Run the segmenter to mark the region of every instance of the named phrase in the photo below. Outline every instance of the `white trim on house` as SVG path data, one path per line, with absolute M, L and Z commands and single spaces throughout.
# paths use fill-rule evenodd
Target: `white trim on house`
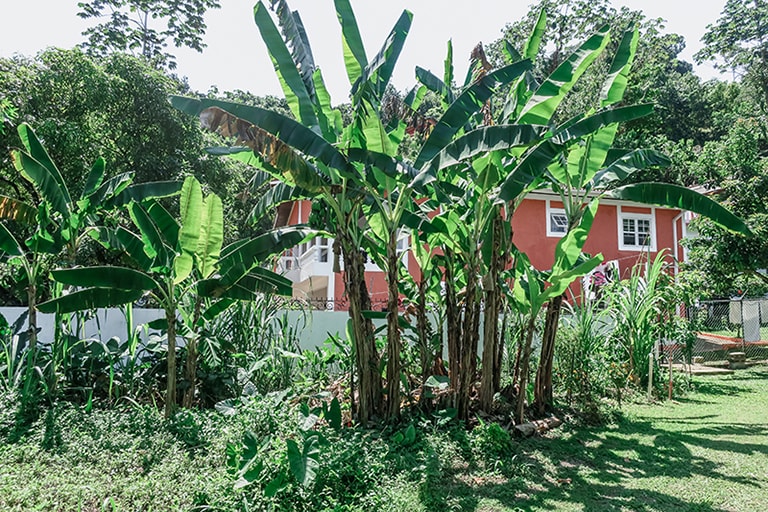
M 618 240 L 619 250 L 628 251 L 635 251 L 650 250 L 652 252 L 657 252 L 656 211 L 655 207 L 650 207 L 651 213 L 622 212 L 622 205 L 617 205 L 617 218 Z M 646 232 L 650 243 L 638 243 L 640 237 Z M 625 234 L 631 234 L 636 241 L 633 243 L 626 243 L 625 238 Z M 625 224 L 628 224 L 630 231 L 625 231 Z M 647 228 L 643 227 L 647 224 Z
M 546 236 L 551 237 L 562 238 L 567 233 L 568 223 L 567 217 L 564 208 L 551 207 L 551 199 L 546 199 Z

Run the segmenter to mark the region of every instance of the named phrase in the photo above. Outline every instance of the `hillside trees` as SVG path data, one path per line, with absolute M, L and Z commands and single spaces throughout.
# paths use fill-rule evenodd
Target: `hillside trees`
M 704 46 L 695 56 L 696 61 L 715 61 L 715 66 L 722 71 L 730 71 L 734 77 L 740 78 L 742 84 L 750 90 L 752 98 L 763 118 L 763 124 L 768 113 L 768 21 L 768 3 L 764 0 L 727 0 L 719 19 L 707 27 L 707 31 L 702 38 Z M 763 136 L 766 136 L 765 128 L 761 127 Z
M 259 197 L 247 192 L 250 172 L 243 163 L 211 157 L 203 148 L 221 143 L 213 135 L 203 132 L 197 123 L 180 113 L 169 104 L 168 95 L 186 90 L 185 86 L 161 71 L 155 70 L 134 57 L 117 53 L 102 59 L 89 57 L 79 50 L 50 49 L 33 58 L 17 57 L 0 60 L 0 95 L 5 97 L 18 114 L 18 120 L 29 123 L 44 142 L 52 160 L 60 163 L 60 170 L 72 193 L 77 194 L 81 191 L 92 162 L 99 157 L 105 158 L 107 178 L 130 172 L 136 182 L 181 180 L 187 175 L 194 175 L 212 192 L 222 198 L 225 209 L 234 211 L 226 217 L 225 234 L 227 240 L 256 234 L 257 229 L 246 223 L 247 213 Z M 0 192 L 21 199 L 32 200 L 33 191 L 17 181 L 9 157 L 9 149 L 21 145 L 14 130 L 8 130 L 0 136 Z M 279 104 L 269 104 L 267 108 L 280 108 Z M 249 96 L 248 101 L 259 101 Z

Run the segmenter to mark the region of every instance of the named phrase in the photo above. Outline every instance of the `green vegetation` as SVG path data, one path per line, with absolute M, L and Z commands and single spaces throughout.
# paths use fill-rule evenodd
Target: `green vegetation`
M 768 507 L 766 478 L 764 369 L 757 368 L 710 381 L 664 374 L 671 355 L 657 352 L 669 340 L 688 358 L 695 339 L 694 326 L 678 310 L 703 294 L 766 290 L 766 117 L 749 113 L 765 106 L 765 60 L 739 52 L 741 42 L 768 39 L 738 0 L 729 0 L 723 19 L 709 28 L 700 58 L 723 57 L 746 75 L 743 84 L 702 84 L 678 58 L 680 36 L 660 34 L 660 22 L 600 0 L 542 1 L 489 48 L 475 47 L 465 81 L 456 80 L 451 42 L 441 77 L 417 67 L 417 86 L 402 95 L 389 83 L 411 27 L 412 13 L 404 11 L 376 54 L 367 52 L 349 0 L 334 0 L 349 87 L 349 103 L 333 105 L 299 14 L 283 0 L 257 1 L 253 13 L 286 99 L 260 98 L 246 91 L 196 93 L 162 70 L 175 64 L 165 40 L 201 50 L 205 10 L 219 6 L 218 0 L 168 1 L 97 0 L 79 4 L 85 18 L 114 13 L 109 22 L 89 30 L 88 51 L 48 49 L 34 59 L 0 59 L 0 144 L 9 156 L 0 160 L 0 288 L 4 304 L 25 303 L 27 312 L 12 324 L 0 319 L 0 509 L 45 510 L 753 510 Z M 637 264 L 624 280 L 601 268 L 603 255 L 583 252 L 604 198 L 696 212 L 699 238 L 691 243 L 692 271 L 673 276 L 671 253 L 637 251 Z M 284 252 L 322 239 L 325 260 L 343 277 L 350 320 L 318 348 L 301 350 L 301 312 L 286 310 L 293 283 L 278 273 Z M 562 236 L 549 253 L 551 268 L 538 268 L 512 241 L 512 224 L 529 194 L 545 190 L 560 197 Z M 125 336 L 86 338 L 84 324 L 104 307 L 118 307 L 126 317 Z M 313 203 L 308 225 L 266 228 L 271 216 L 298 199 Z M 374 308 L 365 268 L 376 262 L 386 280 L 386 309 Z M 164 318 L 136 326 L 133 308 L 147 304 L 162 309 Z M 666 378 L 675 382 L 675 402 L 649 405 L 646 400 L 666 396 Z M 54 332 L 39 333 L 37 312 L 54 314 Z M 404 242 L 409 240 L 418 272 L 404 264 Z M 651 221 L 642 233 L 637 220 L 636 246 L 648 245 Z M 717 189 L 714 198 L 687 187 L 694 182 Z M 732 17 L 749 20 L 743 31 L 730 31 Z M 527 441 L 511 436 L 535 430 L 541 435 Z M 150 27 L 149 18 L 167 25 L 167 31 Z
M 762 391 L 768 374 L 764 368 L 755 368 L 724 377 L 699 377 L 693 381 L 694 390 L 676 402 L 650 405 L 639 403 L 608 413 L 609 424 L 591 424 L 579 418 L 539 439 L 515 440 L 495 423 L 485 423 L 468 432 L 461 428 L 437 427 L 431 421 L 414 419 L 412 438 L 405 428 L 380 431 L 320 428 L 328 443 L 318 447 L 316 479 L 306 488 L 292 478 L 270 499 L 262 485 L 255 484 L 233 491 L 238 475 L 228 469 L 224 455 L 228 444 L 239 444 L 247 430 L 270 441 L 257 455 L 269 469 L 289 471 L 283 439 L 300 435 L 296 411 L 274 396 L 249 399 L 233 417 L 210 411 L 186 411 L 167 421 L 152 407 L 125 406 L 88 411 L 65 403 L 45 411 L 31 425 L 18 424 L 12 397 L 5 394 L 0 421 L 2 479 L 0 483 L 0 506 L 5 510 L 256 510 L 360 510 L 415 511 L 620 510 L 751 511 L 768 507 L 765 473 L 768 461 L 764 443 L 768 421 L 768 399 Z

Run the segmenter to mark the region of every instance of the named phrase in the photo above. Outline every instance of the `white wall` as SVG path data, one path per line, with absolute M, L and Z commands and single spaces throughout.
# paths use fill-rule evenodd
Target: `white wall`
M 300 336 L 300 346 L 306 350 L 321 345 L 328 338 L 328 334 L 339 334 L 342 338 L 346 338 L 346 325 L 349 318 L 348 313 L 340 311 L 311 311 L 306 313 L 299 311 L 291 310 L 286 312 L 292 325 L 303 326 Z M 127 335 L 127 328 L 125 316 L 119 308 L 99 309 L 96 318 L 87 321 L 82 331 L 82 338 L 99 338 L 106 340 L 115 336 L 125 341 Z M 43 344 L 52 340 L 54 333 L 54 315 L 38 313 L 37 322 L 40 332 L 38 337 Z M 133 308 L 134 326 L 149 322 L 164 317 L 163 311 L 158 309 L 147 309 Z M 0 307 L 0 313 L 10 324 L 14 324 L 28 309 L 23 307 Z M 377 327 L 384 324 L 384 320 L 374 320 Z M 27 329 L 27 324 L 25 320 L 22 331 Z

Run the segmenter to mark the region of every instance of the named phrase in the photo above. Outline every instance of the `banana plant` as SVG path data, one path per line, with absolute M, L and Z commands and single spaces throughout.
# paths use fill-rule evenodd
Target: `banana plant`
M 226 135 L 237 136 L 243 148 L 260 168 L 283 182 L 270 196 L 276 203 L 310 196 L 318 206 L 312 213 L 335 238 L 334 251 L 337 264 L 339 254 L 343 255 L 346 291 L 349 301 L 358 380 L 357 418 L 364 424 L 381 410 L 381 380 L 378 374 L 379 358 L 374 341 L 372 323 L 362 313 L 372 307 L 364 279 L 365 257 L 362 247 L 364 243 L 363 206 L 366 200 L 366 162 L 358 162 L 350 155 L 357 154 L 359 160 L 367 160 L 367 151 L 376 150 L 378 155 L 389 161 L 399 132 L 387 131 L 377 115 L 381 99 L 410 26 L 411 14 L 405 11 L 397 21 L 379 53 L 369 62 L 348 0 L 338 0 L 334 3 L 341 22 L 347 73 L 350 78 L 354 120 L 348 127 L 342 126 L 340 112 L 333 108 L 320 71 L 316 66 L 298 13 L 290 11 L 284 1 L 272 2 L 280 28 L 276 25 L 266 6 L 259 1 L 254 8 L 255 21 L 272 59 L 285 96 L 297 121 L 260 109 L 235 104 L 174 97 L 172 103 L 185 112 L 200 116 L 205 125 Z
M 58 282 L 82 289 L 40 304 L 39 309 L 44 312 L 64 313 L 131 303 L 148 294 L 164 309 L 167 341 L 167 377 L 165 413 L 168 418 L 176 408 L 176 351 L 178 326 L 177 312 L 185 296 L 195 294 L 220 300 L 246 300 L 255 296 L 258 291 L 290 293 L 290 281 L 265 269 L 257 268 L 257 264 L 303 240 L 308 235 L 299 228 L 267 233 L 251 240 L 239 241 L 222 250 L 223 228 L 221 201 L 214 193 L 203 198 L 201 187 L 196 178 L 188 177 L 182 186 L 179 221 L 159 203 L 152 200 L 141 203 L 133 201 L 128 206 L 130 216 L 138 235 L 122 227 L 94 229 L 90 235 L 107 248 L 124 252 L 138 268 L 122 267 L 88 267 L 54 270 L 51 275 Z
M 537 54 L 546 18 L 542 12 L 521 54 L 508 47 L 511 64 L 493 71 L 482 56 L 482 48 L 476 48 L 471 73 L 472 79 L 486 80 L 499 78 L 515 61 L 528 63 L 523 72 L 499 81 L 499 85 L 510 86 L 504 109 L 494 114 L 490 100 L 499 88 L 494 88 L 486 95 L 474 94 L 464 102 L 454 101 L 444 115 L 443 119 L 454 120 L 461 111 L 460 123 L 438 123 L 416 159 L 416 166 L 430 158 L 438 163 L 433 198 L 443 212 L 432 221 L 440 221 L 444 254 L 453 256 L 454 262 L 445 268 L 446 298 L 449 362 L 460 417 L 466 417 L 470 390 L 475 371 L 481 296 L 486 303 L 481 394 L 481 408 L 490 409 L 499 380 L 501 346 L 496 322 L 502 308 L 503 288 L 500 277 L 511 258 L 511 220 L 515 209 L 533 183 L 539 180 L 546 168 L 542 163 L 554 157 L 558 149 L 551 140 L 558 134 L 562 139 L 579 138 L 583 133 L 562 133 L 562 127 L 551 126 L 552 116 L 575 83 L 608 44 L 608 28 L 604 27 L 586 41 L 548 77 L 540 83 L 531 75 L 530 59 Z M 450 89 L 451 71 L 448 56 L 444 82 L 421 70 L 422 83 L 448 100 L 453 94 Z M 493 143 L 489 135 L 502 135 L 505 144 Z M 458 97 L 473 89 L 471 82 Z M 449 151 L 440 149 L 447 139 Z M 457 307 L 461 301 L 464 305 L 463 312 Z M 447 290 L 450 285 L 459 285 L 453 290 Z
M 619 122 L 613 122 L 593 131 L 574 143 L 569 143 L 560 158 L 553 160 L 544 174 L 541 184 L 559 195 L 567 218 L 567 234 L 579 227 L 584 216 L 596 201 L 608 197 L 629 200 L 639 203 L 688 210 L 709 218 L 728 229 L 745 234 L 749 231 L 743 222 L 711 199 L 689 189 L 668 184 L 644 183 L 620 185 L 635 172 L 650 167 L 664 167 L 671 163 L 664 154 L 648 149 L 624 150 L 612 148 Z M 556 334 L 564 295 L 555 297 L 549 302 L 542 341 L 542 354 L 537 371 L 534 399 L 539 415 L 552 404 L 552 372 Z M 638 30 L 634 29 L 624 33 L 600 93 L 599 102 L 601 110 L 614 107 L 623 99 L 638 42 Z M 587 113 L 594 115 L 594 110 Z
M 58 169 L 30 126 L 23 122 L 17 129 L 23 147 L 12 151 L 12 160 L 22 179 L 28 181 L 36 192 L 40 202 L 34 205 L 19 199 L 0 196 L 0 221 L 12 221 L 14 230 L 0 223 L 0 248 L 7 262 L 22 269 L 27 288 L 28 317 L 30 346 L 33 350 L 37 340 L 37 305 L 40 281 L 44 277 L 47 260 L 62 258 L 70 264 L 75 261 L 79 246 L 92 227 L 99 223 L 106 212 L 128 203 L 132 199 L 165 197 L 178 193 L 181 184 L 174 182 L 161 182 L 132 185 L 132 175 L 126 173 L 105 180 L 105 161 L 99 157 L 90 170 L 84 187 L 79 197 L 71 194 Z M 54 287 L 54 294 L 61 292 Z

